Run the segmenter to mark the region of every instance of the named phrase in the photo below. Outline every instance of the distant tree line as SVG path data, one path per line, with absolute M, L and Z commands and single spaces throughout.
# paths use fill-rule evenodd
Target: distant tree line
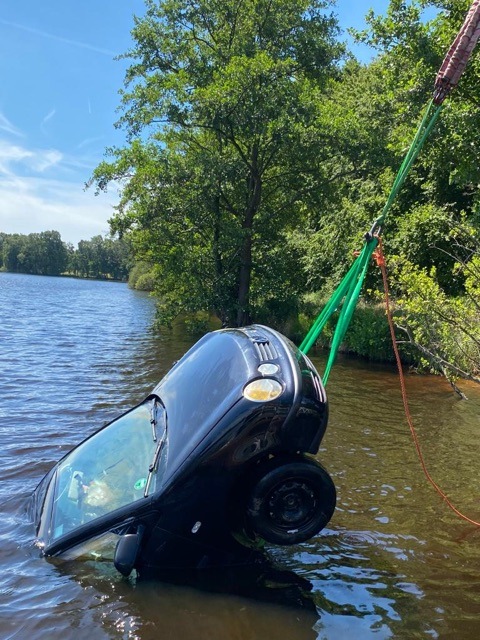
M 118 239 L 105 238 L 100 235 L 95 236 L 88 240 L 81 240 L 76 248 L 70 243 L 64 243 L 58 231 L 45 231 L 40 233 L 22 234 L 12 234 L 0 233 L 0 269 L 8 272 L 56 276 L 64 274 L 87 278 L 127 280 L 130 265 L 130 252 L 126 242 Z

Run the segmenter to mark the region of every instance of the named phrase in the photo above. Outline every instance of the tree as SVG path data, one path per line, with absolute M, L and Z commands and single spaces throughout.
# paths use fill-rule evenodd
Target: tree
M 479 383 L 480 357 L 480 308 L 478 303 L 480 239 L 479 193 L 480 169 L 478 118 L 480 57 L 477 52 L 472 58 L 458 86 L 448 100 L 429 142 L 418 159 L 387 226 L 388 241 L 391 251 L 396 253 L 393 287 L 397 294 L 397 315 L 399 327 L 406 336 L 406 341 L 417 348 L 423 364 L 446 375 L 452 382 L 456 376 L 468 377 Z M 429 2 L 425 0 L 409 2 L 391 0 L 386 16 L 377 17 L 371 11 L 367 20 L 371 28 L 361 36 L 382 51 L 377 63 L 383 70 L 386 92 L 394 91 L 397 97 L 394 106 L 396 122 L 389 137 L 391 149 L 401 151 L 409 144 L 427 101 L 432 92 L 435 77 L 444 56 L 462 24 L 471 3 L 467 0 Z M 432 21 L 424 22 L 420 12 L 427 7 L 442 9 Z
M 23 263 L 27 241 L 27 237 L 20 234 L 10 234 L 5 237 L 3 244 L 3 263 L 7 271 L 14 272 L 22 272 Z
M 62 240 L 59 231 L 46 231 L 38 234 L 38 239 L 36 243 L 37 251 L 37 256 L 34 268 L 36 273 L 43 275 L 59 275 L 66 271 L 68 260 L 68 252 L 66 244 Z
M 131 261 L 129 248 L 126 242 L 120 240 L 97 235 L 88 240 L 82 240 L 78 243 L 78 247 L 71 257 L 70 263 L 73 272 L 82 277 L 105 278 L 110 278 L 118 280 L 126 280 Z
M 0 270 L 4 268 L 5 268 L 4 263 L 3 253 L 4 245 L 6 238 L 8 237 L 6 233 L 0 232 Z
M 8 235 L 4 233 L 3 244 L 3 262 L 7 271 L 44 275 L 59 275 L 65 271 L 68 263 L 68 253 L 67 248 L 58 231 L 46 231 L 39 233 L 33 233 L 28 235 L 16 234 Z
M 128 245 L 125 241 L 106 237 L 104 240 L 105 272 L 110 277 L 116 280 L 126 280 L 128 275 L 129 267 L 131 264 L 130 253 Z
M 214 310 L 225 324 L 243 324 L 274 299 L 292 305 L 303 284 L 298 253 L 293 245 L 283 253 L 290 231 L 302 222 L 321 192 L 328 192 L 331 181 L 329 162 L 338 155 L 338 141 L 324 134 L 318 105 L 323 91 L 339 72 L 336 65 L 344 50 L 335 40 L 338 31 L 334 16 L 324 13 L 333 2 L 317 0 L 251 0 L 241 3 L 236 0 L 167 0 L 163 2 L 146 1 L 146 17 L 136 19 L 132 33 L 136 46 L 124 56 L 134 60 L 126 75 L 126 88 L 122 95 L 123 115 L 118 124 L 128 132 L 128 147 L 110 150 L 112 161 L 100 163 L 91 179 L 103 190 L 112 179 L 122 181 L 121 205 L 111 222 L 113 231 L 130 234 L 138 257 L 156 265 L 161 317 L 167 321 L 182 311 Z

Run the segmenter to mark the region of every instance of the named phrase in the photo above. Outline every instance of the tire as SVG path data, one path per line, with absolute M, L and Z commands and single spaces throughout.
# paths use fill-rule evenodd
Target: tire
M 254 485 L 247 503 L 247 527 L 255 534 L 270 543 L 281 545 L 292 545 L 307 541 L 323 529 L 332 517 L 336 503 L 336 491 L 333 481 L 325 469 L 315 461 L 306 457 L 293 461 L 270 461 Z

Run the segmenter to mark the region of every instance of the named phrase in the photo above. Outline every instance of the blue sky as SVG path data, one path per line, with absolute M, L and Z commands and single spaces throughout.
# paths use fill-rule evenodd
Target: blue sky
M 113 128 L 119 101 L 118 91 L 122 86 L 127 61 L 114 61 L 115 56 L 125 52 L 131 44 L 130 31 L 133 25 L 133 15 L 143 15 L 144 0 L 83 0 L 79 3 L 68 0 L 3 0 L 0 4 L 0 231 L 8 233 L 28 233 L 54 229 L 60 232 L 64 241 L 76 243 L 95 235 L 108 233 L 108 221 L 118 197 L 114 187 L 108 193 L 95 196 L 92 189 L 85 192 L 84 184 L 102 158 L 106 147 L 123 143 L 123 134 Z M 377 14 L 385 12 L 389 0 L 368 0 L 364 2 L 349 0 L 337 0 L 337 12 L 341 28 L 364 26 L 363 16 L 371 6 Z M 356 53 L 365 59 L 370 53 L 364 49 L 357 49 Z

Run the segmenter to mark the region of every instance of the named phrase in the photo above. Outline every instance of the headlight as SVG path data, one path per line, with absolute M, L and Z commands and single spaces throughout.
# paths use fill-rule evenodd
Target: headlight
M 254 402 L 263 402 L 273 400 L 280 396 L 283 391 L 282 385 L 276 380 L 264 378 L 264 379 L 255 380 L 246 385 L 243 391 L 244 397 Z

